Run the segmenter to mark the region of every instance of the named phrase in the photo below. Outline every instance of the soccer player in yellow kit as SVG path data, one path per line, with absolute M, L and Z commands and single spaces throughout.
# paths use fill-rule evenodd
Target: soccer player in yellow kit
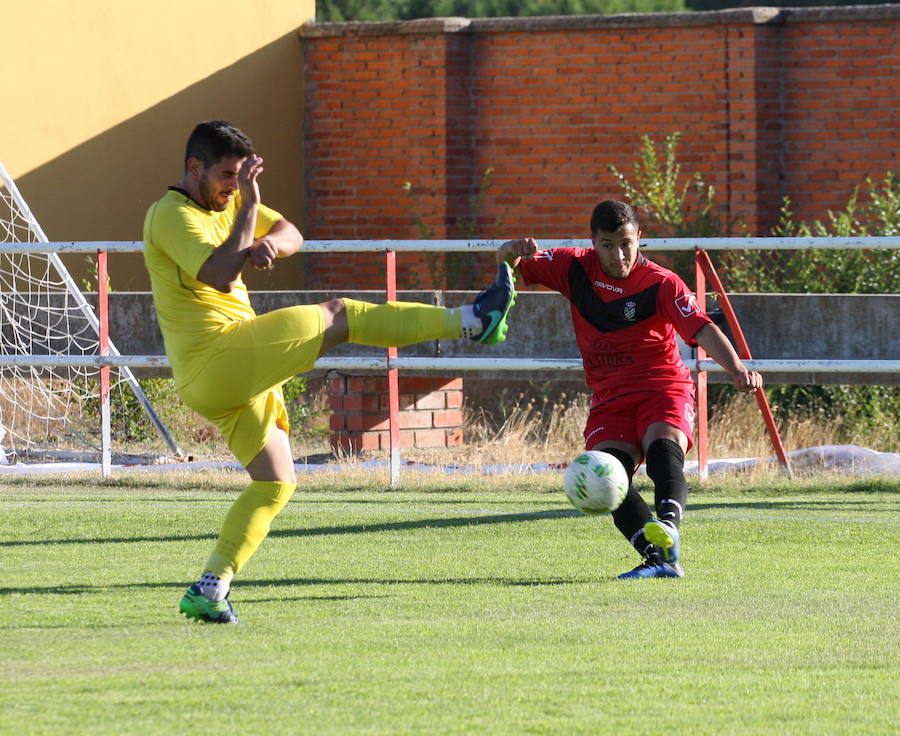
M 486 345 L 505 340 L 508 313 L 516 298 L 512 270 L 502 263 L 493 283 L 478 295 L 473 304 L 454 309 L 414 303 L 390 302 L 380 305 L 340 297 L 321 304 L 295 306 L 256 316 L 240 273 L 247 263 L 258 269 L 271 269 L 276 259 L 298 252 L 304 239 L 295 226 L 261 202 L 258 181 L 263 162 L 244 133 L 225 121 L 208 121 L 197 125 L 188 140 L 182 180 L 149 208 L 144 225 L 144 259 L 150 275 L 156 311 L 178 394 L 186 404 L 219 427 L 232 451 L 252 480 L 228 511 L 215 546 L 198 581 L 182 596 L 179 610 L 188 617 L 205 622 L 232 623 L 239 621 L 228 599 L 232 579 L 267 536 L 272 521 L 289 500 L 297 485 L 281 385 L 292 377 L 311 369 L 316 359 L 343 342 L 389 347 L 436 339 L 470 338 Z

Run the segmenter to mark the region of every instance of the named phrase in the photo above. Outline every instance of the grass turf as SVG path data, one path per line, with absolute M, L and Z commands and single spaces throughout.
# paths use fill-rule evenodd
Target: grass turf
M 308 478 L 240 577 L 231 598 L 244 623 L 235 627 L 192 624 L 176 614 L 177 600 L 204 561 L 224 512 L 243 483 L 236 475 L 196 478 L 133 476 L 103 484 L 91 479 L 4 481 L 0 487 L 0 708 L 0 732 L 72 734 L 138 731 L 163 734 L 188 729 L 241 734 L 292 733 L 880 734 L 893 732 L 898 722 L 898 588 L 894 560 L 900 512 L 896 483 L 830 481 L 715 487 L 693 494 L 683 532 L 685 580 L 614 581 L 613 577 L 638 562 L 607 518 L 584 517 L 571 510 L 553 478 L 420 480 L 407 492 L 383 492 L 373 479 Z

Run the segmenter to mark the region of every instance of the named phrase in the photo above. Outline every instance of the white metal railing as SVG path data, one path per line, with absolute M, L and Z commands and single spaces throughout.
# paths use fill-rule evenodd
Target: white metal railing
M 402 357 L 392 358 L 373 356 L 349 357 L 332 357 L 326 356 L 316 361 L 314 368 L 318 370 L 382 370 L 387 369 L 426 370 L 444 370 L 482 372 L 494 370 L 530 372 L 541 371 L 582 371 L 581 359 L 530 358 L 430 357 Z M 900 373 L 900 360 L 820 360 L 798 359 L 748 359 L 743 361 L 746 366 L 762 373 Z M 0 366 L 31 366 L 82 367 L 123 366 L 131 368 L 166 368 L 170 365 L 166 356 L 152 355 L 113 356 L 85 355 L 62 356 L 56 355 L 0 355 Z M 690 370 L 724 374 L 724 369 L 712 360 L 682 359 Z
M 642 249 L 649 251 L 678 251 L 693 250 L 698 247 L 707 250 L 750 250 L 865 249 L 900 249 L 900 237 L 887 236 L 883 237 L 855 237 L 847 238 L 813 237 L 685 238 L 652 238 L 641 241 Z M 327 241 L 313 240 L 305 241 L 301 251 L 311 253 L 336 252 L 482 252 L 496 250 L 504 239 L 472 239 L 468 240 L 331 240 Z M 67 254 L 82 254 L 103 251 L 111 253 L 134 253 L 143 251 L 143 241 L 61 241 L 40 243 L 0 243 L 0 253 L 38 253 L 55 252 Z M 546 249 L 562 247 L 589 247 L 589 239 L 574 238 L 570 239 L 539 239 L 539 244 Z

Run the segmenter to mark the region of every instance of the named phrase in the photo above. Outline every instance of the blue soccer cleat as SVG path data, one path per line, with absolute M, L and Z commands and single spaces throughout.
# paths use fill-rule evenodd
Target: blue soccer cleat
M 673 525 L 666 522 L 651 520 L 645 523 L 643 530 L 645 538 L 656 547 L 659 557 L 663 562 L 671 565 L 678 563 L 680 556 L 680 535 L 678 529 Z
M 188 618 L 202 622 L 223 624 L 240 622 L 230 602 L 226 599 L 219 601 L 212 601 L 205 597 L 198 586 L 194 583 L 188 590 L 181 599 L 179 606 L 180 612 Z
M 632 570 L 617 576 L 618 580 L 645 578 L 679 578 L 684 577 L 684 572 L 680 564 L 676 563 L 664 563 L 646 560 Z
M 497 275 L 493 283 L 476 297 L 473 307 L 474 314 L 481 320 L 483 329 L 481 333 L 472 338 L 478 343 L 492 345 L 505 340 L 508 329 L 507 318 L 510 308 L 514 305 L 516 297 L 513 272 L 507 263 L 503 262 L 498 265 Z

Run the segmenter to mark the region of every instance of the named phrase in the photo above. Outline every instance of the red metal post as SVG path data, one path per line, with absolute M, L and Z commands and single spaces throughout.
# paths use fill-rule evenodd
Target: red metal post
M 399 484 L 399 447 L 400 443 L 399 428 L 399 384 L 398 369 L 389 366 L 388 372 L 389 432 L 390 463 L 391 473 L 391 487 L 396 488 Z M 387 250 L 386 255 L 386 297 L 388 301 L 396 301 L 397 293 L 396 264 L 396 251 Z M 387 352 L 389 362 L 395 360 L 398 354 L 396 347 L 388 347 Z
M 742 359 L 752 360 L 752 355 L 741 327 L 728 297 L 707 253 L 698 249 L 697 254 L 698 263 L 717 293 L 719 303 L 731 329 L 735 341 L 738 354 Z M 756 400 L 766 426 L 769 437 L 780 463 L 790 478 L 792 474 L 790 464 L 764 391 L 760 390 L 755 392 Z
M 704 482 L 708 477 L 708 377 L 706 372 L 697 369 L 697 443 L 698 471 L 700 479 Z M 700 263 L 700 250 L 698 247 L 695 252 L 695 270 L 696 296 L 699 308 L 706 312 L 706 293 L 705 276 Z M 698 345 L 696 349 L 696 355 L 698 362 L 707 356 L 704 349 Z
M 100 250 L 97 254 L 97 282 L 99 333 L 99 355 L 104 356 L 109 355 L 108 278 L 107 252 Z M 102 438 L 101 459 L 101 472 L 104 477 L 110 474 L 111 468 L 111 461 L 110 400 L 110 366 L 104 364 L 100 369 L 101 429 Z
M 109 355 L 108 289 L 107 252 L 98 250 L 97 259 L 98 300 L 99 338 L 99 355 L 104 356 Z M 109 395 L 110 381 L 110 366 L 101 366 L 100 371 L 101 393 L 101 401 L 107 400 Z

